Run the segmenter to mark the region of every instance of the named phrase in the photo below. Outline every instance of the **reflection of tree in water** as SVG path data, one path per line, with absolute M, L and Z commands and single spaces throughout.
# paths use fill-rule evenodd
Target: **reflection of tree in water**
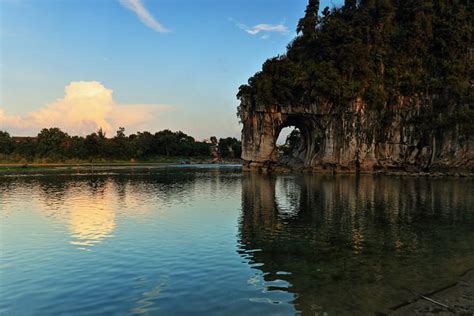
M 224 170 L 214 169 L 210 170 L 188 169 L 163 169 L 153 173 L 144 174 L 90 175 L 83 176 L 71 175 L 60 175 L 31 177 L 7 178 L 0 183 L 0 199 L 5 200 L 9 199 L 7 195 L 18 194 L 31 197 L 31 203 L 38 203 L 37 207 L 43 216 L 51 218 L 59 222 L 64 222 L 71 237 L 70 243 L 81 249 L 87 249 L 112 236 L 117 225 L 118 217 L 123 216 L 145 218 L 151 214 L 156 206 L 160 207 L 180 203 L 186 203 L 192 196 L 191 192 L 207 186 L 214 192 L 234 189 L 237 178 L 229 175 L 235 174 L 235 170 Z
M 421 178 L 386 178 L 345 176 L 327 177 L 314 175 L 288 176 L 271 176 L 248 174 L 242 179 L 242 217 L 240 226 L 241 254 L 253 263 L 264 263 L 260 268 L 267 282 L 282 279 L 293 285 L 288 290 L 296 295 L 295 307 L 304 313 L 327 311 L 331 313 L 367 313 L 385 310 L 414 296 L 407 289 L 423 292 L 428 292 L 453 282 L 464 271 L 474 267 L 473 232 L 474 215 L 471 209 L 474 200 L 470 193 L 473 189 L 472 180 L 447 179 L 437 180 Z

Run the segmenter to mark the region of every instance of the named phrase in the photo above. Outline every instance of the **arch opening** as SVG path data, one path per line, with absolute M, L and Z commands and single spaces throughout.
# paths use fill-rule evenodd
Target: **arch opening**
M 305 152 L 306 154 L 307 144 L 305 130 L 295 125 L 286 125 L 281 128 L 277 136 L 276 145 L 278 153 L 278 163 L 287 165 L 296 164 L 301 164 L 304 160 Z
M 279 155 L 279 156 L 291 154 L 289 153 L 294 150 L 301 140 L 301 130 L 295 126 L 286 126 L 280 130 L 276 143 Z
M 300 133 L 301 132 L 300 129 L 295 126 L 285 126 L 280 130 L 276 143 L 279 146 L 285 145 L 287 143 L 288 139 L 289 136 L 294 132 Z

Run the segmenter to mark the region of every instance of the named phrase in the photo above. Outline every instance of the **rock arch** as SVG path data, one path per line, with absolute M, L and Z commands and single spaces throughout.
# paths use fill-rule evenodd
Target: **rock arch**
M 298 109 L 291 111 L 283 111 L 279 108 L 268 108 L 263 111 L 255 111 L 242 113 L 243 122 L 242 139 L 244 167 L 247 169 L 257 169 L 268 170 L 282 167 L 301 168 L 312 168 L 324 158 L 326 135 L 326 122 L 324 116 L 312 114 Z M 276 142 L 283 128 L 293 126 L 301 131 L 301 143 L 297 147 L 290 157 L 281 157 L 278 153 Z
M 280 157 L 279 156 L 276 143 L 281 131 L 286 127 L 293 126 L 300 130 L 303 143 L 300 149 L 301 153 L 297 156 L 306 156 L 308 152 L 308 145 L 312 142 L 311 137 L 311 129 L 304 117 L 291 114 L 272 111 L 255 113 L 248 115 L 245 121 L 242 135 L 243 151 L 242 157 L 245 161 L 248 168 L 270 168 L 278 163 Z
M 473 164 L 473 137 L 463 138 L 457 133 L 456 126 L 446 130 L 441 136 L 432 131 L 421 131 L 415 119 L 424 108 L 420 107 L 407 107 L 402 104 L 393 108 L 389 116 L 367 109 L 362 100 L 357 100 L 342 110 L 335 111 L 330 103 L 304 107 L 280 106 L 269 107 L 241 105 L 239 115 L 243 124 L 242 135 L 242 156 L 245 170 L 254 170 L 305 169 L 324 172 L 390 171 L 417 172 L 472 172 Z M 279 156 L 276 144 L 280 131 L 287 126 L 296 126 L 301 132 L 303 143 L 293 154 L 294 159 L 283 159 Z

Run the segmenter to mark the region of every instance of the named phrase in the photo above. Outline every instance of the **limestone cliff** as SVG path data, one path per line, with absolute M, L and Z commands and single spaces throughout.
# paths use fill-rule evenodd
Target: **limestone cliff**
M 343 172 L 389 170 L 415 172 L 473 172 L 474 160 L 474 140 L 472 135 L 462 135 L 457 125 L 441 130 L 425 130 L 416 119 L 423 108 L 422 106 L 406 107 L 401 106 L 392 112 L 388 118 L 366 110 L 364 103 L 360 101 L 352 103 L 344 112 L 334 113 L 329 106 L 309 108 L 305 107 L 279 107 L 260 109 L 242 113 L 243 130 L 242 135 L 243 152 L 242 156 L 246 168 L 255 168 L 274 169 L 280 167 L 289 167 L 295 169 L 308 169 L 318 171 L 326 171 Z M 295 126 L 300 130 L 302 136 L 299 145 L 289 157 L 281 156 L 277 151 L 276 141 L 281 129 L 287 126 Z
M 472 49 L 472 11 L 469 2 L 459 1 L 452 5 L 447 1 L 419 1 L 409 4 L 400 4 L 396 1 L 347 1 L 343 7 L 331 11 L 325 9 L 322 16 L 318 16 L 319 1 L 310 1 L 305 16 L 299 23 L 299 34 L 289 46 L 286 54 L 269 60 L 263 66 L 262 70 L 249 79 L 249 83 L 240 87 L 238 97 L 240 101 L 239 116 L 243 125 L 242 136 L 242 156 L 245 168 L 270 170 L 283 167 L 321 171 L 344 172 L 388 170 L 418 172 L 474 173 L 474 167 Z M 300 142 L 288 156 L 280 156 L 276 143 L 281 130 L 288 126 L 294 126 L 301 131 Z

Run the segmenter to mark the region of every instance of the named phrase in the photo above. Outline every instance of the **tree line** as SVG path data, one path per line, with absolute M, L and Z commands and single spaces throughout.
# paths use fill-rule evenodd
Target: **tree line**
M 141 132 L 127 136 L 124 128 L 120 128 L 113 137 L 108 138 L 102 129 L 85 136 L 72 136 L 58 128 L 43 128 L 36 137 L 12 137 L 7 131 L 0 131 L 0 160 L 7 162 L 61 162 L 73 160 L 88 161 L 123 161 L 127 160 L 148 161 L 159 161 L 179 157 L 200 157 L 204 159 L 212 157 L 216 158 L 233 159 L 240 158 L 241 152 L 241 141 L 231 137 L 218 139 L 212 136 L 208 141 L 197 141 L 192 137 L 180 131 L 175 132 L 168 130 L 163 130 L 153 134 L 147 131 Z

